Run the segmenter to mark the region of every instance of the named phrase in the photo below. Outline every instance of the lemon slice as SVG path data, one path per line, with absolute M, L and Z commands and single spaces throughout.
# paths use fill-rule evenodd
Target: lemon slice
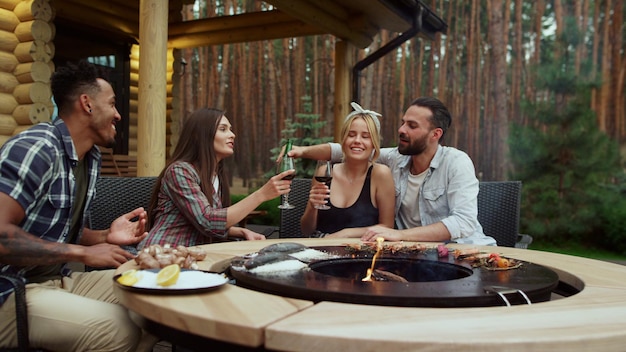
M 177 264 L 172 264 L 165 267 L 158 272 L 156 278 L 156 284 L 160 286 L 169 286 L 174 285 L 177 281 L 179 277 L 180 271 L 180 266 Z
M 128 270 L 121 274 L 121 276 L 117 279 L 118 283 L 119 283 L 126 286 L 132 286 L 138 282 L 140 278 L 140 275 L 139 275 L 137 270 L 133 269 L 132 270 Z

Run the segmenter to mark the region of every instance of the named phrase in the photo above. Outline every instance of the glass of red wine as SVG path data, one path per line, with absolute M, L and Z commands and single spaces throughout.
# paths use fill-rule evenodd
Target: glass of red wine
M 315 180 L 319 182 L 324 183 L 330 188 L 330 184 L 332 179 L 332 165 L 330 161 L 326 160 L 318 160 L 314 176 Z M 331 209 L 327 204 L 316 204 L 314 209 L 325 210 Z
M 278 174 L 288 170 L 295 169 L 294 162 L 293 158 L 285 155 L 278 164 L 276 173 Z M 283 202 L 277 208 L 284 209 L 292 209 L 296 207 L 290 204 L 289 205 L 288 197 L 288 193 L 283 195 Z M 296 177 L 294 173 L 282 178 L 285 180 L 290 180 Z

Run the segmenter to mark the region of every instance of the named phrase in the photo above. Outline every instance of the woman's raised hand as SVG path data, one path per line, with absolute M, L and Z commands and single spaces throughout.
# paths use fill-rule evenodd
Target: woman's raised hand
M 285 179 L 285 177 L 289 178 L 289 176 L 294 175 L 296 171 L 292 169 L 280 173 L 270 178 L 269 180 L 262 188 L 267 200 L 272 199 L 290 192 L 291 179 Z
M 312 186 L 309 195 L 309 201 L 316 209 L 320 209 L 319 207 L 327 204 L 328 199 L 330 194 L 330 189 L 325 183 L 317 182 L 312 182 Z

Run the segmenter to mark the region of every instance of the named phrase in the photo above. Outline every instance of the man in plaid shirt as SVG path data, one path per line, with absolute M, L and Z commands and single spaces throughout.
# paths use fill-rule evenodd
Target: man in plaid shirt
M 111 86 L 102 76 L 96 66 L 82 62 L 59 68 L 51 80 L 52 91 L 58 108 L 58 117 L 53 123 L 41 123 L 7 141 L 0 151 L 0 265 L 0 272 L 14 274 L 26 280 L 26 300 L 28 304 L 29 339 L 31 346 L 51 350 L 75 351 L 90 350 L 135 351 L 140 342 L 150 345 L 154 339 L 150 337 L 142 340 L 142 331 L 129 318 L 127 310 L 118 303 L 112 291 L 113 270 L 72 273 L 64 266 L 69 262 L 80 262 L 92 267 L 117 267 L 134 256 L 119 246 L 137 243 L 145 237 L 146 212 L 141 207 L 116 219 L 108 230 L 92 230 L 83 226 L 96 193 L 95 186 L 99 174 L 101 155 L 97 146 L 111 147 L 115 141 L 116 130 L 115 126 L 121 117 L 115 106 L 115 95 Z M 0 279 L 0 347 L 15 347 L 17 343 L 15 316 L 15 301 L 11 286 Z M 130 221 L 138 216 L 140 221 Z

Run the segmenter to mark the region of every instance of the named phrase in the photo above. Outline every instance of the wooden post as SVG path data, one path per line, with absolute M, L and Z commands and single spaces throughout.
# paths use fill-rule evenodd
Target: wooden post
M 165 153 L 166 147 L 166 85 L 168 10 L 168 1 L 158 0 L 140 0 L 139 61 L 138 127 L 137 146 L 137 176 L 157 176 L 165 165 L 166 157 Z
M 335 45 L 335 73 L 334 112 L 334 140 L 340 143 L 340 133 L 342 124 L 345 118 L 350 111 L 351 87 L 351 82 L 352 68 L 354 65 L 354 53 L 355 49 L 353 45 L 345 41 L 337 41 Z

